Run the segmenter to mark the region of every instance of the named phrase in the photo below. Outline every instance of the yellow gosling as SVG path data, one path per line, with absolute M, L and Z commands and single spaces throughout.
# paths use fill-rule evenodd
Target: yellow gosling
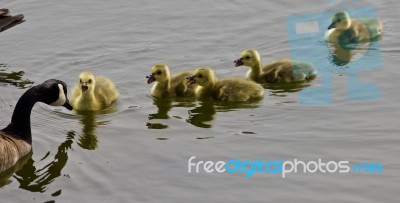
M 235 60 L 235 66 L 246 66 L 250 67 L 250 68 L 246 75 L 247 79 L 254 81 L 258 83 L 284 83 L 307 81 L 314 79 L 316 77 L 317 71 L 313 65 L 306 62 L 296 61 L 292 61 L 288 59 L 280 60 L 274 62 L 266 65 L 261 64 L 261 58 L 257 50 L 253 49 L 242 51 L 239 59 Z
M 111 80 L 103 76 L 96 76 L 90 72 L 82 72 L 79 76 L 78 82 L 74 88 L 72 94 L 71 101 L 71 105 L 78 111 L 96 111 L 103 110 L 110 106 L 114 102 L 118 99 L 119 93 L 114 84 Z
M 177 74 L 171 77 L 168 66 L 164 64 L 155 64 L 151 69 L 151 74 L 147 76 L 148 80 L 148 84 L 155 82 L 151 90 L 151 95 L 158 98 L 177 97 L 195 97 L 194 91 L 197 85 L 188 86 L 186 82 L 186 78 L 190 76 L 194 72 L 190 71 L 185 71 Z
M 248 101 L 256 101 L 262 99 L 264 95 L 264 90 L 262 86 L 252 81 L 242 79 L 238 79 L 234 78 L 228 79 L 218 80 L 214 72 L 211 68 L 207 67 L 201 67 L 196 69 L 193 75 L 187 79 L 189 85 L 197 84 L 198 86 L 195 91 L 196 97 L 203 99 L 206 98 L 211 98 L 215 100 L 235 102 Z
M 336 13 L 332 18 L 332 22 L 328 28 L 328 30 L 325 35 L 325 40 L 329 42 L 336 43 L 345 44 L 362 42 L 363 43 L 367 43 L 376 38 L 380 37 L 382 33 L 382 29 L 383 29 L 381 21 L 378 19 L 351 19 L 349 15 L 346 11 L 340 11 Z

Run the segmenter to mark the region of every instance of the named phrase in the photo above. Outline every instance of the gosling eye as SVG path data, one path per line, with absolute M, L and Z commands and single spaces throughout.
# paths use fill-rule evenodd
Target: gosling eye
M 248 60 L 252 57 L 248 56 L 243 57 L 247 60 Z
M 199 74 L 198 77 L 201 78 L 204 76 L 201 74 Z
M 157 73 L 159 76 L 162 72 L 163 71 L 157 71 Z
M 80 78 L 80 83 L 83 83 L 81 79 Z
M 92 82 L 92 80 L 90 78 L 88 82 L 90 85 Z
M 341 21 L 341 19 L 339 19 L 338 18 L 337 23 L 340 23 Z

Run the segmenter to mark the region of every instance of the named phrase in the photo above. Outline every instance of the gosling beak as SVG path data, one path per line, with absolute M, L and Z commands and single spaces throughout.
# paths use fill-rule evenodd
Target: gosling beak
M 336 28 L 336 26 L 334 22 L 333 22 L 329 25 L 328 30 L 334 28 Z
M 67 98 L 65 103 L 64 103 L 63 107 L 67 108 L 69 110 L 73 110 L 73 108 L 70 104 L 68 98 Z
M 241 58 L 238 59 L 233 62 L 235 63 L 235 67 L 242 66 L 243 64 L 243 62 Z
M 147 83 L 150 84 L 156 80 L 153 74 L 151 74 L 145 77 L 148 78 Z
M 194 75 L 193 75 L 191 76 L 190 76 L 186 78 L 188 81 L 187 83 L 189 86 L 195 83 L 196 83 L 196 81 L 194 77 Z
M 88 86 L 86 82 L 84 82 L 83 84 L 82 82 L 81 88 L 83 93 L 84 93 L 88 90 Z

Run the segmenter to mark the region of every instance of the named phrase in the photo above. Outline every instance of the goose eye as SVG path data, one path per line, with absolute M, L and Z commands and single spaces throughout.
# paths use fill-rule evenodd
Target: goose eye
M 159 75 L 163 72 L 160 71 L 158 71 L 157 74 Z
M 198 77 L 201 78 L 204 76 L 201 74 L 199 74 Z
M 341 21 L 341 19 L 338 19 L 337 22 L 340 23 Z
M 88 82 L 90 85 L 92 82 L 92 80 L 90 78 Z
M 246 56 L 245 58 L 246 60 L 250 59 L 250 56 Z

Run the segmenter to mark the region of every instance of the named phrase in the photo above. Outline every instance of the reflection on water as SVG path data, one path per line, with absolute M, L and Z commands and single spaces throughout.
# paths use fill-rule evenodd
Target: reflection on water
M 73 130 L 67 133 L 66 140 L 58 146 L 58 150 L 52 161 L 43 167 L 38 169 L 35 166 L 35 162 L 32 158 L 32 152 L 22 158 L 12 167 L 0 173 L 0 188 L 13 182 L 10 178 L 14 175 L 14 177 L 20 184 L 20 188 L 33 192 L 40 192 L 42 193 L 46 191 L 48 185 L 54 181 L 57 177 L 61 176 L 61 172 L 68 160 L 68 152 L 71 148 L 76 134 Z M 81 148 L 89 150 L 94 150 L 98 148 L 98 142 L 96 130 L 97 126 L 101 125 L 105 125 L 109 123 L 109 121 L 105 121 L 97 122 L 95 118 L 95 114 L 85 114 L 80 121 L 83 124 L 82 133 L 77 139 L 77 143 Z M 49 159 L 51 152 L 49 151 L 43 158 L 38 161 L 39 162 L 45 161 Z M 51 195 L 57 196 L 61 191 L 54 193 Z
M 5 64 L 0 64 L 0 86 L 2 86 L 11 85 L 19 88 L 22 89 L 30 87 L 34 82 L 26 79 L 27 80 L 22 79 L 22 78 L 25 73 L 22 71 L 15 72 L 13 71 L 9 73 L 5 72 L 6 70 L 7 65 Z
M 188 111 L 189 117 L 186 121 L 191 124 L 197 127 L 204 128 L 210 128 L 212 127 L 211 120 L 212 122 L 215 118 L 216 111 L 214 107 L 214 102 L 210 100 L 208 101 L 200 101 L 198 106 L 197 106 L 193 109 Z
M 8 184 L 12 182 L 11 177 L 13 176 L 20 184 L 19 188 L 32 192 L 38 192 L 43 193 L 47 191 L 48 187 L 54 180 L 62 175 L 61 171 L 65 166 L 68 160 L 68 152 L 72 147 L 76 134 L 74 131 L 69 131 L 64 142 L 59 145 L 57 152 L 53 157 L 49 156 L 52 154 L 49 150 L 46 155 L 38 161 L 32 160 L 32 152 L 22 158 L 11 168 L 1 173 L 0 174 L 0 187 Z M 97 148 L 97 142 L 98 143 L 95 132 L 95 128 L 99 123 L 94 122 L 94 117 L 87 116 L 80 121 L 85 124 L 82 135 L 78 139 L 77 144 L 83 148 L 91 150 Z M 39 168 L 35 167 L 41 162 L 50 160 L 52 160 L 43 167 Z M 59 196 L 63 190 L 60 189 L 51 194 L 51 196 Z
M 155 99 L 157 98 L 153 99 L 153 103 L 157 108 L 157 113 L 149 114 L 148 118 L 150 119 L 148 120 L 159 119 L 168 119 L 169 117 L 168 113 L 171 109 L 172 108 L 172 104 L 173 100 L 171 99 Z
M 169 114 L 168 114 L 170 110 L 174 107 L 193 107 L 194 105 L 193 103 L 194 99 L 192 98 L 173 98 L 175 99 L 169 98 L 153 98 L 153 103 L 157 108 L 157 112 L 155 113 L 149 114 L 148 118 L 149 120 L 168 119 L 170 118 Z M 163 124 L 158 122 L 147 122 L 146 125 L 149 129 L 163 129 L 168 128 L 168 125 Z
M 188 98 L 162 99 L 158 99 L 154 98 L 153 103 L 157 108 L 157 112 L 155 113 L 149 114 L 148 118 L 149 120 L 145 125 L 150 129 L 163 129 L 168 128 L 168 125 L 159 122 L 159 120 L 165 120 L 170 118 L 169 112 L 173 108 L 178 107 L 193 108 L 187 111 L 189 115 L 185 122 L 192 124 L 197 127 L 204 128 L 212 128 L 213 126 L 212 121 L 215 120 L 216 112 L 222 112 L 233 111 L 238 109 L 249 108 L 256 108 L 259 106 L 259 102 L 224 102 L 209 100 L 205 100 L 197 101 L 193 98 L 188 99 Z M 158 120 L 158 122 L 149 122 L 153 120 Z M 180 118 L 175 116 L 171 116 L 175 118 Z M 164 140 L 163 138 L 158 140 Z
M 371 44 L 373 43 L 381 40 L 381 36 L 377 36 L 379 37 L 372 38 L 370 42 L 366 42 L 364 43 L 360 42 L 354 43 L 334 43 L 328 42 L 327 44 L 330 51 L 329 60 L 330 58 L 331 63 L 337 66 L 344 66 L 353 61 L 355 61 L 361 58 L 367 52 L 371 49 Z
M 298 92 L 311 85 L 312 81 L 308 81 L 308 82 L 287 83 L 277 84 L 263 84 L 263 87 L 266 89 L 270 90 L 270 94 L 271 96 L 284 97 L 286 96 L 286 93 L 291 93 Z
M 1 173 L 0 174 L 0 187 L 11 183 L 13 181 L 9 178 L 13 176 L 20 184 L 19 188 L 33 192 L 37 192 L 44 193 L 52 182 L 57 178 L 61 176 L 61 172 L 68 160 L 68 152 L 72 147 L 76 134 L 74 131 L 69 131 L 64 142 L 59 145 L 57 152 L 52 159 L 50 157 L 51 153 L 50 151 L 42 158 L 38 161 L 32 160 L 32 152 L 18 161 L 13 167 Z M 108 124 L 109 121 L 96 122 L 94 114 L 88 114 L 82 116 L 81 122 L 83 125 L 82 133 L 78 139 L 77 144 L 84 149 L 93 150 L 98 148 L 98 141 L 96 133 L 96 126 Z M 42 168 L 36 168 L 35 163 L 38 162 L 38 163 L 49 160 L 50 158 L 52 160 Z M 60 195 L 62 190 L 60 189 L 50 195 L 56 196 Z
M 191 124 L 197 127 L 204 128 L 209 128 L 213 127 L 212 121 L 215 120 L 216 112 L 224 112 L 235 111 L 240 109 L 251 108 L 259 108 L 259 102 L 227 102 L 208 100 L 203 100 L 198 102 L 196 107 L 188 111 L 189 117 L 186 121 Z M 197 138 L 200 139 L 206 139 L 211 137 Z
M 11 183 L 13 181 L 9 178 L 11 178 L 15 172 L 20 170 L 28 161 L 29 160 L 30 160 L 32 155 L 32 151 L 25 156 L 18 160 L 18 162 L 12 167 L 8 169 L 7 170 L 0 173 L 0 188 Z
M 96 127 L 100 125 L 105 125 L 109 123 L 109 121 L 105 121 L 97 122 L 95 116 L 97 115 L 93 114 L 85 114 L 80 121 L 83 124 L 82 133 L 78 139 L 78 140 L 77 144 L 84 149 L 90 150 L 94 150 L 98 148 L 98 143 Z
M 38 192 L 42 193 L 46 191 L 49 184 L 53 182 L 57 177 L 61 176 L 61 171 L 65 166 L 68 160 L 68 150 L 70 150 L 72 146 L 73 140 L 75 136 L 75 132 L 71 131 L 67 133 L 66 140 L 58 146 L 58 150 L 53 159 L 50 163 L 41 168 L 36 168 L 34 160 L 30 157 L 24 166 L 20 170 L 15 173 L 14 177 L 20 184 L 20 188 L 33 192 Z M 39 162 L 47 160 L 50 156 L 51 152 L 49 151 Z
M 77 144 L 84 149 L 90 150 L 94 150 L 98 148 L 97 127 L 100 126 L 109 124 L 110 122 L 109 120 L 103 121 L 96 121 L 96 115 L 107 114 L 112 113 L 117 111 L 117 109 L 114 104 L 111 107 L 99 112 L 81 111 L 77 112 L 78 114 L 82 116 L 82 118 L 79 122 L 83 125 L 82 132 L 82 133 L 78 139 L 78 140 Z
M 149 114 L 148 118 L 150 122 L 150 120 L 159 119 L 169 119 L 169 117 L 168 113 L 171 109 L 173 100 L 171 99 L 159 99 L 155 98 L 153 99 L 153 103 L 157 108 L 157 112 L 152 114 Z M 168 125 L 162 124 L 161 123 L 147 122 L 146 125 L 149 129 L 163 129 L 168 128 Z

